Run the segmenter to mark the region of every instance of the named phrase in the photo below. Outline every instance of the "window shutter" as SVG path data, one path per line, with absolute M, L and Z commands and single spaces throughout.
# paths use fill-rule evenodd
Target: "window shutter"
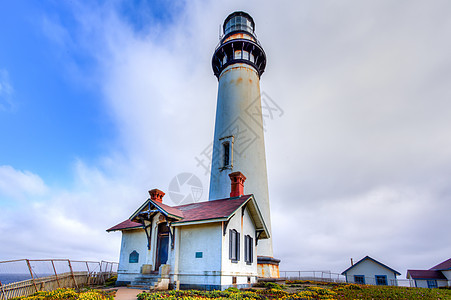
M 237 236 L 236 246 L 237 244 L 236 251 L 236 258 L 238 262 L 240 259 L 240 233 L 237 232 L 236 234 Z
M 253 262 L 253 238 L 249 237 L 250 242 L 249 245 L 250 256 L 249 260 L 252 264 Z
M 249 257 L 248 256 L 248 247 L 249 249 L 248 242 L 248 236 L 247 234 L 244 238 L 244 246 L 245 262 L 248 262 Z
M 232 249 L 233 245 L 232 241 L 233 239 L 233 232 L 230 228 L 229 231 L 229 259 L 233 259 L 233 250 L 235 249 Z

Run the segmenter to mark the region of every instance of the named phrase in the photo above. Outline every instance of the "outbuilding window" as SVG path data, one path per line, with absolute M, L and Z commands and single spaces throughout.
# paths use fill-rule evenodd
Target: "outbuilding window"
M 359 284 L 365 284 L 365 279 L 364 275 L 354 275 L 354 283 Z
M 376 275 L 375 277 L 376 281 L 376 285 L 387 285 L 387 276 L 385 275 Z
M 236 262 L 240 260 L 240 233 L 238 233 L 235 229 L 231 229 L 230 231 L 229 229 L 229 259 L 233 261 L 231 262 Z
M 252 264 L 253 262 L 253 239 L 251 236 L 247 235 L 246 234 L 244 242 L 245 244 L 245 262 L 248 264 Z
M 428 289 L 429 288 L 436 288 L 438 287 L 437 282 L 436 280 L 427 280 Z

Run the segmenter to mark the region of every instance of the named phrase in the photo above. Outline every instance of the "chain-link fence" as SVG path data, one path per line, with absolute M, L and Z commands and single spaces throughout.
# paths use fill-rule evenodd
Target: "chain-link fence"
M 36 260 L 23 259 L 19 260 L 0 261 L 0 300 L 5 300 L 16 297 L 29 295 L 38 291 L 46 291 L 64 287 L 69 288 L 78 288 L 83 286 L 96 285 L 102 285 L 109 278 L 118 273 L 117 272 L 118 263 L 102 261 L 101 262 L 87 261 L 79 261 L 64 259 L 56 259 Z

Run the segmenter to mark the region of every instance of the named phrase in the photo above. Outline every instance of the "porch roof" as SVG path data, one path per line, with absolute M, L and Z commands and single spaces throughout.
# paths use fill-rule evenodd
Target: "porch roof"
M 142 226 L 140 223 L 134 222 L 128 219 L 106 230 L 108 232 L 122 230 L 137 228 L 142 227 Z

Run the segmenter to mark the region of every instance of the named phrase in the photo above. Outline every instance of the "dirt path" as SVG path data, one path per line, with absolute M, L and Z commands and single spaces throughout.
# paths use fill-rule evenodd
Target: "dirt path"
M 117 292 L 115 298 L 117 300 L 135 300 L 137 299 L 137 295 L 143 291 L 142 289 L 138 289 L 123 287 L 118 287 L 113 289 L 117 289 Z

